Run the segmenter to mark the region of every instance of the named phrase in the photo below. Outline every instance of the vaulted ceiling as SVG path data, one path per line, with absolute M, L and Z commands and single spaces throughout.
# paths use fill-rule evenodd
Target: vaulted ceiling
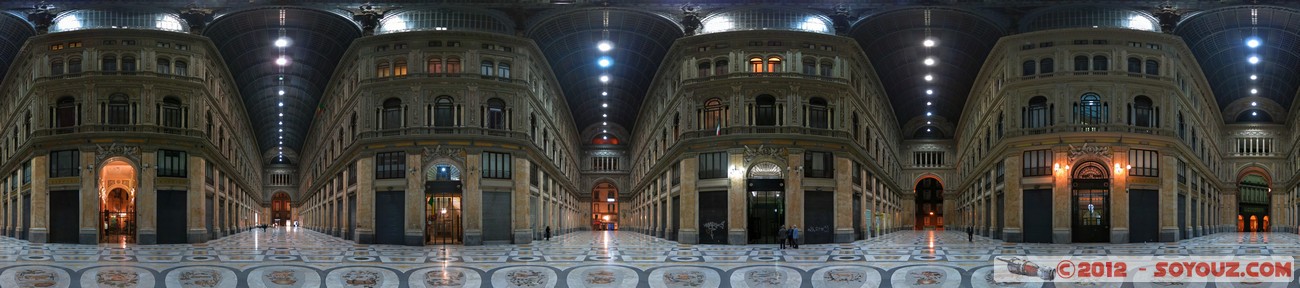
M 1159 31 L 1162 18 L 1155 16 L 1163 2 L 1101 0 L 1062 6 L 1052 1 L 967 1 L 945 6 L 927 6 L 921 1 L 853 3 L 827 0 L 753 1 L 731 0 L 690 1 L 704 19 L 716 13 L 746 13 L 757 23 L 772 23 L 774 29 L 784 29 L 800 23 L 777 23 L 790 16 L 780 11 L 813 11 L 823 20 L 835 15 L 847 15 L 848 22 L 826 32 L 853 38 L 863 48 L 882 81 L 900 125 L 931 113 L 956 123 L 977 73 L 997 39 L 1010 34 L 1067 27 L 1121 27 Z M 631 128 L 657 69 L 675 40 L 687 34 L 682 22 L 684 0 L 554 1 L 560 4 L 498 0 L 453 0 L 436 3 L 411 0 L 373 2 L 380 12 L 417 14 L 430 23 L 442 23 L 440 17 L 475 17 L 493 23 L 491 31 L 527 37 L 538 43 L 560 85 L 579 131 L 604 122 Z M 197 5 L 212 11 L 201 34 L 215 42 L 234 77 L 255 127 L 260 148 L 267 152 L 280 146 L 299 151 L 319 107 L 319 99 L 344 52 L 354 40 L 364 35 L 361 23 L 351 17 L 363 3 L 339 1 L 287 1 L 266 5 L 233 0 L 198 1 Z M 1246 97 L 1262 97 L 1288 108 L 1300 87 L 1300 12 L 1295 1 L 1276 6 L 1230 5 L 1215 1 L 1174 1 L 1173 7 L 1181 16 L 1173 33 L 1186 39 L 1206 75 L 1221 108 Z M 0 73 L 8 68 L 23 41 L 34 34 L 32 19 L 23 19 L 33 5 L 53 4 L 56 13 L 101 7 L 118 1 L 12 1 L 1 7 L 10 13 L 0 16 Z M 187 10 L 193 1 L 129 1 L 174 13 Z M 613 45 L 608 52 L 596 48 L 604 40 Z M 1260 47 L 1247 47 L 1244 43 L 1250 39 L 1260 40 Z M 290 39 L 286 47 L 274 46 L 275 39 Z M 284 55 L 289 65 L 276 65 L 275 60 Z M 602 56 L 611 61 L 607 67 L 597 63 Z M 1249 56 L 1260 57 L 1257 65 L 1247 62 Z M 924 40 L 934 40 L 934 46 L 923 46 Z

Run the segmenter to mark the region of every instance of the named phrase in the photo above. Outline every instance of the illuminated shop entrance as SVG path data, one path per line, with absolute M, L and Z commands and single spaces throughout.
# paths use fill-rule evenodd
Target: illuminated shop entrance
M 122 160 L 111 160 L 104 165 L 100 173 L 99 194 L 100 205 L 99 222 L 99 243 L 136 243 L 136 180 L 136 172 L 133 166 Z
M 462 202 L 462 185 L 460 179 L 460 170 L 454 165 L 447 163 L 436 163 L 427 169 L 425 187 L 426 219 L 425 224 L 425 241 L 426 245 L 457 244 L 462 243 L 463 235 L 462 216 L 461 212 Z
M 784 181 L 780 167 L 771 162 L 764 162 L 756 165 L 750 169 L 749 176 L 746 182 L 747 226 L 748 244 L 777 244 L 781 235 L 777 235 L 781 226 L 785 224 L 785 214 Z
M 1109 202 L 1110 198 L 1109 181 L 1107 170 L 1104 165 L 1096 162 L 1086 162 L 1078 166 L 1071 182 L 1073 199 L 1072 212 L 1072 241 L 1077 243 L 1092 242 L 1110 242 L 1110 227 Z

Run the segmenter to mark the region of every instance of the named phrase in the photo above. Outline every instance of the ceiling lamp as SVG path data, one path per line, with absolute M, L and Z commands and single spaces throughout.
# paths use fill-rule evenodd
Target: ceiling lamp
M 288 64 L 288 58 L 284 56 L 280 56 L 275 60 L 275 64 L 282 66 L 284 66 Z
M 922 44 L 923 44 L 924 47 L 933 47 L 937 44 L 936 43 L 934 40 L 930 39 L 925 39 Z
M 612 50 L 612 43 L 608 41 L 602 41 L 597 44 L 597 46 L 598 50 L 602 52 L 607 52 L 611 50 Z
M 277 47 L 283 48 L 288 46 L 289 44 L 288 40 L 285 38 L 278 38 L 278 39 L 274 41 L 274 46 Z
M 1251 48 L 1255 48 L 1261 45 L 1261 41 L 1256 38 L 1252 38 L 1247 40 L 1245 44 L 1249 47 Z

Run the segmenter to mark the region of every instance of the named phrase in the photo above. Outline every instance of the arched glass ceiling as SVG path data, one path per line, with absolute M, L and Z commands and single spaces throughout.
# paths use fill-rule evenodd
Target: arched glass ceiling
M 934 118 L 958 119 L 973 82 L 988 54 L 1009 25 L 1005 20 L 987 16 L 977 11 L 950 8 L 928 7 L 916 7 L 881 12 L 867 17 L 855 24 L 849 34 L 857 40 L 868 56 L 888 95 L 898 123 L 906 123 L 911 119 L 933 113 Z
M 577 127 L 588 127 L 608 120 L 613 125 L 632 127 L 645 94 L 649 87 L 660 64 L 675 40 L 683 35 L 681 28 L 667 18 L 646 11 L 617 8 L 582 8 L 571 10 L 566 10 L 542 17 L 530 25 L 526 35 L 535 41 L 543 52 L 561 86 Z M 602 41 L 608 41 L 612 46 L 609 51 L 599 51 L 598 44 Z M 601 57 L 607 57 L 612 64 L 604 68 L 599 64 Z M 600 75 L 610 76 L 607 84 L 599 81 Z M 601 94 L 608 91 L 608 97 Z
M 184 32 L 188 30 L 188 25 L 175 13 L 155 11 L 147 8 L 112 7 L 114 8 L 90 9 L 77 9 L 61 12 L 54 19 L 49 29 L 50 33 L 87 29 L 108 28 L 145 29 Z
M 259 148 L 264 152 L 279 146 L 296 151 L 300 150 L 316 111 L 321 108 L 318 104 L 321 95 L 343 54 L 352 41 L 362 34 L 354 22 L 333 12 L 301 7 L 261 7 L 222 14 L 203 31 L 218 48 L 237 84 L 258 137 Z M 276 39 L 285 38 L 289 44 L 284 47 L 275 46 Z M 276 65 L 276 59 L 282 56 L 286 57 L 286 65 Z M 284 145 L 279 145 L 278 139 L 282 135 Z
M 1184 18 L 1176 27 L 1175 33 L 1183 38 L 1190 47 L 1213 91 L 1219 106 L 1224 107 L 1240 98 L 1257 96 L 1269 98 L 1283 107 L 1290 107 L 1300 85 L 1300 51 L 1295 47 L 1300 47 L 1300 10 L 1274 6 L 1234 6 L 1204 11 Z M 1249 40 L 1256 40 L 1257 47 L 1248 46 Z M 1252 63 L 1251 56 L 1257 60 Z
M 0 13 L 0 76 L 6 75 L 8 69 L 19 51 L 27 39 L 36 33 L 30 24 L 24 20 L 8 13 Z
M 514 31 L 514 25 L 505 14 L 496 11 L 468 8 L 431 8 L 427 9 L 405 9 L 387 12 L 374 33 L 379 34 L 413 31 L 440 30 L 467 30 L 491 32 L 512 35 Z
M 725 10 L 712 13 L 701 20 L 702 26 L 700 34 L 732 31 L 755 30 L 786 30 L 833 34 L 831 19 L 817 12 L 810 10 L 786 7 L 750 7 Z
M 1020 32 L 1028 32 L 1068 28 L 1120 28 L 1147 31 L 1159 31 L 1159 21 L 1148 12 L 1121 7 L 1086 5 L 1060 5 L 1039 9 L 1029 13 L 1020 20 Z

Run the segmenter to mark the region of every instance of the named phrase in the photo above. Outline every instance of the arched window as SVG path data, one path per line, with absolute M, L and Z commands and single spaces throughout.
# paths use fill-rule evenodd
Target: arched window
M 438 58 L 429 58 L 427 65 L 427 72 L 433 74 L 439 74 L 445 72 L 443 66 L 442 59 Z
M 403 59 L 399 59 L 394 62 L 393 76 L 404 76 L 408 74 L 408 67 L 407 62 Z
M 64 74 L 64 64 L 63 60 L 59 59 L 54 59 L 50 61 L 50 75 L 55 76 Z
M 438 97 L 435 101 L 434 126 L 439 127 L 453 127 L 455 117 L 452 97 L 446 95 Z
M 1080 55 L 1074 58 L 1074 71 L 1087 71 L 1089 68 L 1089 60 L 1087 56 Z
M 446 73 L 455 74 L 462 73 L 462 68 L 461 59 L 454 57 L 449 57 L 446 61 Z
M 1099 55 L 1093 57 L 1093 63 L 1092 61 L 1093 69 L 1091 70 L 1098 71 L 1107 71 L 1108 69 L 1109 59 L 1105 56 Z
M 680 114 L 676 113 L 675 112 L 673 121 L 674 141 L 678 136 L 679 138 L 680 132 L 679 128 L 680 126 Z
M 506 121 L 505 102 L 498 98 L 492 98 L 487 101 L 487 114 L 486 112 L 487 119 L 486 124 L 488 129 L 506 129 Z
M 511 68 L 509 63 L 498 63 L 498 71 L 497 76 L 500 78 L 507 79 L 511 78 L 511 71 L 510 73 Z
M 1160 75 L 1159 71 L 1159 67 L 1160 65 L 1158 61 L 1154 60 L 1146 60 L 1146 67 L 1145 71 L 1147 75 Z
M 755 110 L 755 125 L 760 126 L 772 126 L 776 125 L 777 111 L 775 98 L 771 95 L 758 95 L 755 100 L 756 104 Z
M 157 59 L 156 64 L 156 72 L 162 74 L 171 74 L 171 65 L 169 60 L 165 59 Z
M 828 126 L 829 118 L 827 105 L 827 101 L 825 99 L 818 97 L 814 97 L 809 100 L 808 115 L 808 127 L 814 128 L 825 129 L 829 128 Z
M 1003 137 L 1004 127 L 1004 114 L 1000 111 L 997 120 L 997 136 L 999 139 Z
M 729 61 L 725 59 L 721 59 L 714 62 L 714 69 L 715 71 L 714 75 L 724 75 L 729 73 Z
M 1152 100 L 1145 96 L 1138 96 L 1134 99 L 1131 117 L 1133 119 L 1131 124 L 1140 127 L 1154 127 L 1154 122 L 1155 114 Z
M 130 105 L 128 97 L 123 94 L 114 94 L 111 95 L 107 104 L 107 111 L 105 119 L 106 124 L 115 125 L 121 125 L 130 124 Z
M 861 139 L 860 127 L 859 118 L 857 112 L 853 112 L 851 116 L 852 134 L 853 138 L 855 142 Z
M 724 125 L 723 112 L 724 108 L 720 100 L 716 98 L 713 98 L 705 101 L 702 112 L 702 120 L 700 129 L 714 129 L 719 131 Z
M 1036 74 L 1036 62 L 1033 60 L 1027 60 L 1022 63 L 1022 76 L 1031 76 L 1035 74 Z
M 380 61 L 376 66 L 376 77 L 380 78 L 387 77 L 391 77 L 391 67 L 387 61 Z
M 829 77 L 831 76 L 833 69 L 834 65 L 832 62 L 828 61 L 823 61 L 820 65 L 820 76 Z
M 106 55 L 101 58 L 101 70 L 106 72 L 110 72 L 117 71 L 117 60 L 115 56 L 111 55 Z
M 70 96 L 65 96 L 57 100 L 55 111 L 56 116 L 55 119 L 55 127 L 60 128 L 72 127 L 77 125 L 79 107 L 76 102 L 76 99 Z
M 353 112 L 350 122 L 349 126 L 349 130 L 351 134 L 353 140 L 356 140 L 358 133 L 358 116 L 356 112 Z
M 67 64 L 67 73 L 74 74 L 82 72 L 82 59 L 73 57 L 75 58 L 69 58 Z
M 121 67 L 123 72 L 132 72 L 137 71 L 137 66 L 136 59 L 132 56 L 122 56 Z
M 762 58 L 758 57 L 752 57 L 749 61 L 750 68 L 750 72 L 756 72 L 754 73 L 764 72 L 763 67 L 764 69 Z
M 481 75 L 486 76 L 492 76 L 493 74 L 494 66 L 495 66 L 493 62 L 489 60 L 485 60 L 481 61 Z
M 383 106 L 381 114 L 382 123 L 381 128 L 385 130 L 402 128 L 402 101 L 397 98 L 389 98 L 383 102 Z
M 767 60 L 767 72 L 781 72 L 781 66 L 782 58 L 778 56 L 770 56 Z
M 1040 60 L 1040 66 L 1039 73 L 1044 74 L 1050 74 L 1054 72 L 1054 60 L 1051 58 L 1044 58 Z
M 179 60 L 178 60 L 174 62 L 174 73 L 175 75 L 184 76 L 188 76 L 188 67 L 187 62 Z
M 813 58 L 807 58 L 802 61 L 803 67 L 803 73 L 809 75 L 816 75 L 817 71 L 816 62 Z
M 698 63 L 697 66 L 697 71 L 698 77 L 708 77 L 711 71 L 711 63 L 707 61 L 706 61 Z
M 164 127 L 177 128 L 183 128 L 183 119 L 184 117 L 181 105 L 181 101 L 177 98 L 173 96 L 168 96 L 163 99 L 161 107 L 161 123 Z
M 1131 57 L 1127 59 L 1128 67 L 1128 72 L 1134 74 L 1140 74 L 1141 72 L 1141 64 L 1142 66 L 1141 60 L 1135 57 Z
M 1036 96 L 1031 98 L 1026 109 L 1025 116 L 1025 128 L 1031 129 L 1044 128 L 1049 126 L 1049 118 L 1051 117 L 1046 97 L 1040 96 Z
M 1082 95 L 1076 104 L 1074 117 L 1077 125 L 1105 125 L 1108 121 L 1108 104 L 1102 102 L 1099 95 L 1095 93 L 1090 92 Z

